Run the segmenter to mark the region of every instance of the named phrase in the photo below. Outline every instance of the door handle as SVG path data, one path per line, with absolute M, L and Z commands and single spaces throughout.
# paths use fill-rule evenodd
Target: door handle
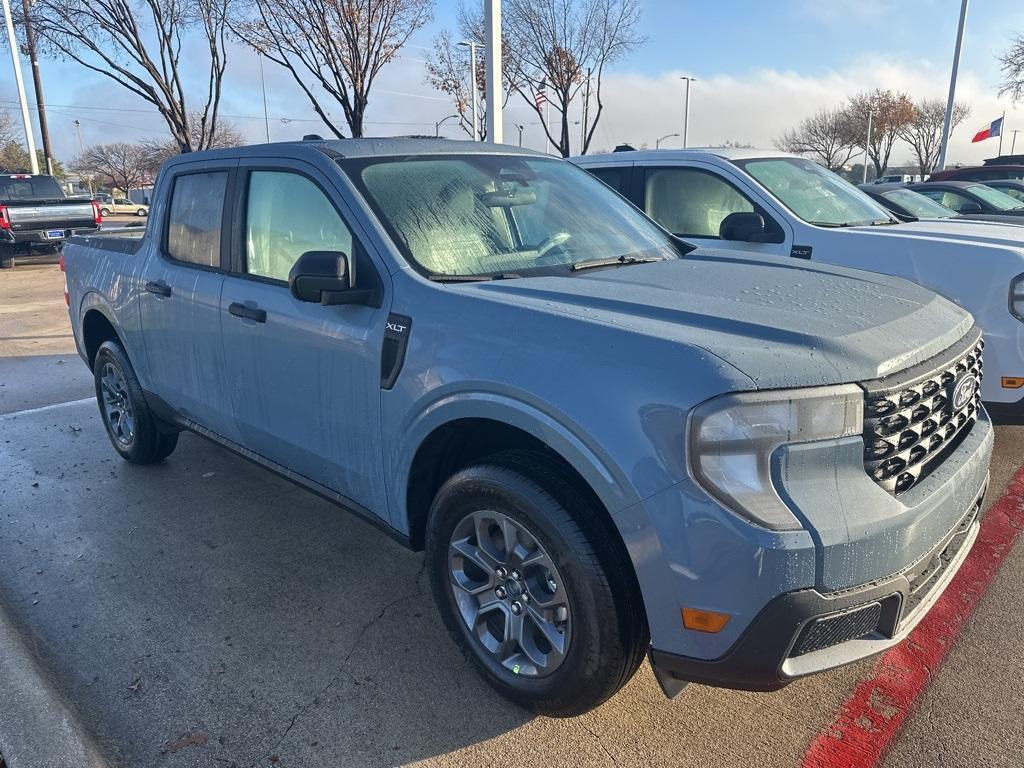
M 252 308 L 237 302 L 233 302 L 228 306 L 228 311 L 231 315 L 251 320 L 260 323 L 265 323 L 266 319 L 266 311 L 262 309 Z
M 145 291 L 167 298 L 171 296 L 171 287 L 162 281 L 150 281 L 145 284 Z

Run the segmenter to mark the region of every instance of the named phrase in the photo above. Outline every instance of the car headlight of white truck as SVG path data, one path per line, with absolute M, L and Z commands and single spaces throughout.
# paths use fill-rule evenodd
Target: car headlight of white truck
M 1012 315 L 1019 320 L 1024 321 L 1024 274 L 1020 274 L 1010 283 L 1009 298 L 1009 309 Z
M 863 429 L 864 393 L 857 385 L 849 385 L 727 394 L 707 401 L 694 410 L 690 422 L 689 441 L 691 469 L 698 482 L 726 507 L 761 526 L 778 530 L 800 529 L 801 524 L 778 495 L 771 478 L 772 454 L 782 445 L 840 438 L 861 434 Z

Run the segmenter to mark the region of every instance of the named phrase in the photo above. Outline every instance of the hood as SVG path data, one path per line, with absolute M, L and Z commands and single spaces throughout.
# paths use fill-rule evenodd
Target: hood
M 954 344 L 974 325 L 970 314 L 928 290 L 898 278 L 832 266 L 801 263 L 782 258 L 748 258 L 731 252 L 699 250 L 680 260 L 597 269 L 574 276 L 550 276 L 465 284 L 457 287 L 512 304 L 691 345 L 720 358 L 753 380 L 758 388 L 797 387 L 862 381 L 878 378 L 917 364 Z
M 1024 227 L 1014 224 L 1007 224 L 1002 222 L 957 220 L 951 221 L 936 219 L 902 223 L 896 225 L 876 227 L 852 227 L 842 231 L 870 232 L 874 234 L 941 238 L 947 240 L 982 242 L 992 245 L 998 245 L 1024 249 Z M 1020 225 L 1024 225 L 1024 217 L 1020 217 Z

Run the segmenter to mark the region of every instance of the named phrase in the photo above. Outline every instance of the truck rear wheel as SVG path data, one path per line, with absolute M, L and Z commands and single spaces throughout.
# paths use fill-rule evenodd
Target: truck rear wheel
M 538 454 L 518 451 L 502 453 L 462 470 L 445 482 L 433 501 L 427 528 L 426 557 L 433 593 L 450 634 L 491 686 L 508 698 L 531 711 L 551 716 L 575 716 L 598 706 L 628 682 L 644 657 L 649 641 L 640 602 L 613 549 L 587 533 L 584 522 L 595 515 L 565 473 Z
M 93 369 L 97 401 L 108 435 L 115 449 L 126 461 L 142 465 L 156 463 L 167 457 L 176 448 L 178 433 L 161 427 L 150 411 L 135 373 L 127 356 L 120 344 L 114 341 L 105 341 L 96 353 Z
M 14 249 L 9 247 L 0 245 L 0 269 L 12 268 L 13 266 Z

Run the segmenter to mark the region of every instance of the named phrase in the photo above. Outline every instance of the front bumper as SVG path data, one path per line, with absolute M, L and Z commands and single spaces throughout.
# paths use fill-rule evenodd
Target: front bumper
M 654 673 L 666 695 L 673 697 L 689 682 L 754 691 L 778 690 L 798 678 L 851 663 L 887 650 L 907 637 L 945 590 L 968 555 L 978 533 L 984 488 L 966 513 L 937 546 L 903 572 L 882 581 L 835 593 L 823 593 L 813 589 L 796 590 L 776 597 L 759 614 L 725 655 L 711 661 L 653 649 L 649 655 Z

